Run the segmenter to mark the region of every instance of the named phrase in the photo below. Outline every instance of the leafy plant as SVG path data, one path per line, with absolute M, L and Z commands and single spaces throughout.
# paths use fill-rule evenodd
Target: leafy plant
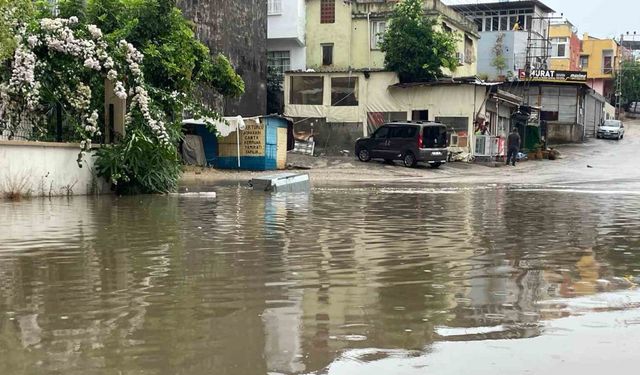
M 640 102 L 640 62 L 636 61 L 627 61 L 622 63 L 621 70 L 617 74 L 622 74 L 622 82 L 621 93 L 623 102 L 629 104 L 635 102 Z
M 385 53 L 385 68 L 398 73 L 400 80 L 404 82 L 432 81 L 444 76 L 442 68 L 446 68 L 454 72 L 458 65 L 458 60 L 456 55 L 458 38 L 452 33 L 436 30 L 437 19 L 427 17 L 423 11 L 423 0 L 403 0 L 395 6 L 390 20 L 390 24 L 386 31 L 380 44 L 381 51 Z
M 501 33 L 496 37 L 496 42 L 492 50 L 494 56 L 491 65 L 495 67 L 499 75 L 502 75 L 504 71 L 507 67 L 507 63 L 506 59 L 504 55 L 504 40 L 505 34 Z
M 97 149 L 95 165 L 97 175 L 104 178 L 111 183 L 115 191 L 120 194 L 132 194 L 165 193 L 175 190 L 181 171 L 178 154 L 175 148 L 162 147 L 150 136 L 139 127 L 128 132 L 124 139 L 113 145 L 107 145 Z

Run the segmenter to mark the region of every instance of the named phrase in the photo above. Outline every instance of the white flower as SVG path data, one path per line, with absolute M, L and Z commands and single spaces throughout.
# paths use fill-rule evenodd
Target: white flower
M 71 16 L 68 20 L 69 23 L 72 24 L 77 24 L 79 20 L 78 19 L 76 16 Z
M 39 40 L 37 36 L 33 35 L 30 35 L 27 40 L 30 47 L 31 48 L 33 49 L 34 48 L 39 44 Z
M 91 24 L 86 26 L 93 39 L 100 39 L 102 36 L 102 31 L 95 25 Z
M 110 70 L 109 70 L 107 74 L 107 78 L 111 81 L 113 81 L 117 79 L 117 71 L 116 71 L 112 69 Z

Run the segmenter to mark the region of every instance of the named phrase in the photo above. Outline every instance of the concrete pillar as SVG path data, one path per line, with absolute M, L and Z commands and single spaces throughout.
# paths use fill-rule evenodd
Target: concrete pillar
M 118 136 L 125 137 L 125 124 L 126 104 L 126 100 L 123 100 L 117 97 L 114 92 L 114 83 L 107 79 L 105 79 L 105 99 L 104 103 L 105 117 L 105 132 L 104 130 L 105 143 L 111 143 L 116 141 Z

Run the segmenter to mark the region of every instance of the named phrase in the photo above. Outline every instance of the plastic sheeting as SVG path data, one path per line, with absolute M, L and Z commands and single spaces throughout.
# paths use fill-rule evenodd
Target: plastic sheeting
M 183 121 L 183 124 L 207 125 L 211 125 L 215 126 L 219 136 L 225 137 L 234 132 L 239 128 L 240 130 L 244 130 L 246 125 L 244 119 L 240 116 L 233 116 L 231 117 L 225 117 L 224 116 L 222 120 L 218 120 L 207 117 L 196 119 L 188 119 Z
M 189 165 L 206 166 L 206 161 L 202 139 L 199 135 L 185 135 L 182 146 L 182 157 L 185 164 Z

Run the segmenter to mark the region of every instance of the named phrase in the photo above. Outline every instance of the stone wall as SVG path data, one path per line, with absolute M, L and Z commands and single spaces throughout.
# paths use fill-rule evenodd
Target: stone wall
M 245 94 L 239 99 L 227 99 L 224 103 L 224 115 L 234 115 L 251 116 L 262 115 L 266 113 L 266 85 L 267 63 L 266 52 L 267 30 L 267 1 L 263 0 L 178 0 L 177 5 L 183 12 L 185 16 L 195 22 L 197 37 L 205 43 L 214 54 L 221 53 L 227 56 L 245 82 Z

